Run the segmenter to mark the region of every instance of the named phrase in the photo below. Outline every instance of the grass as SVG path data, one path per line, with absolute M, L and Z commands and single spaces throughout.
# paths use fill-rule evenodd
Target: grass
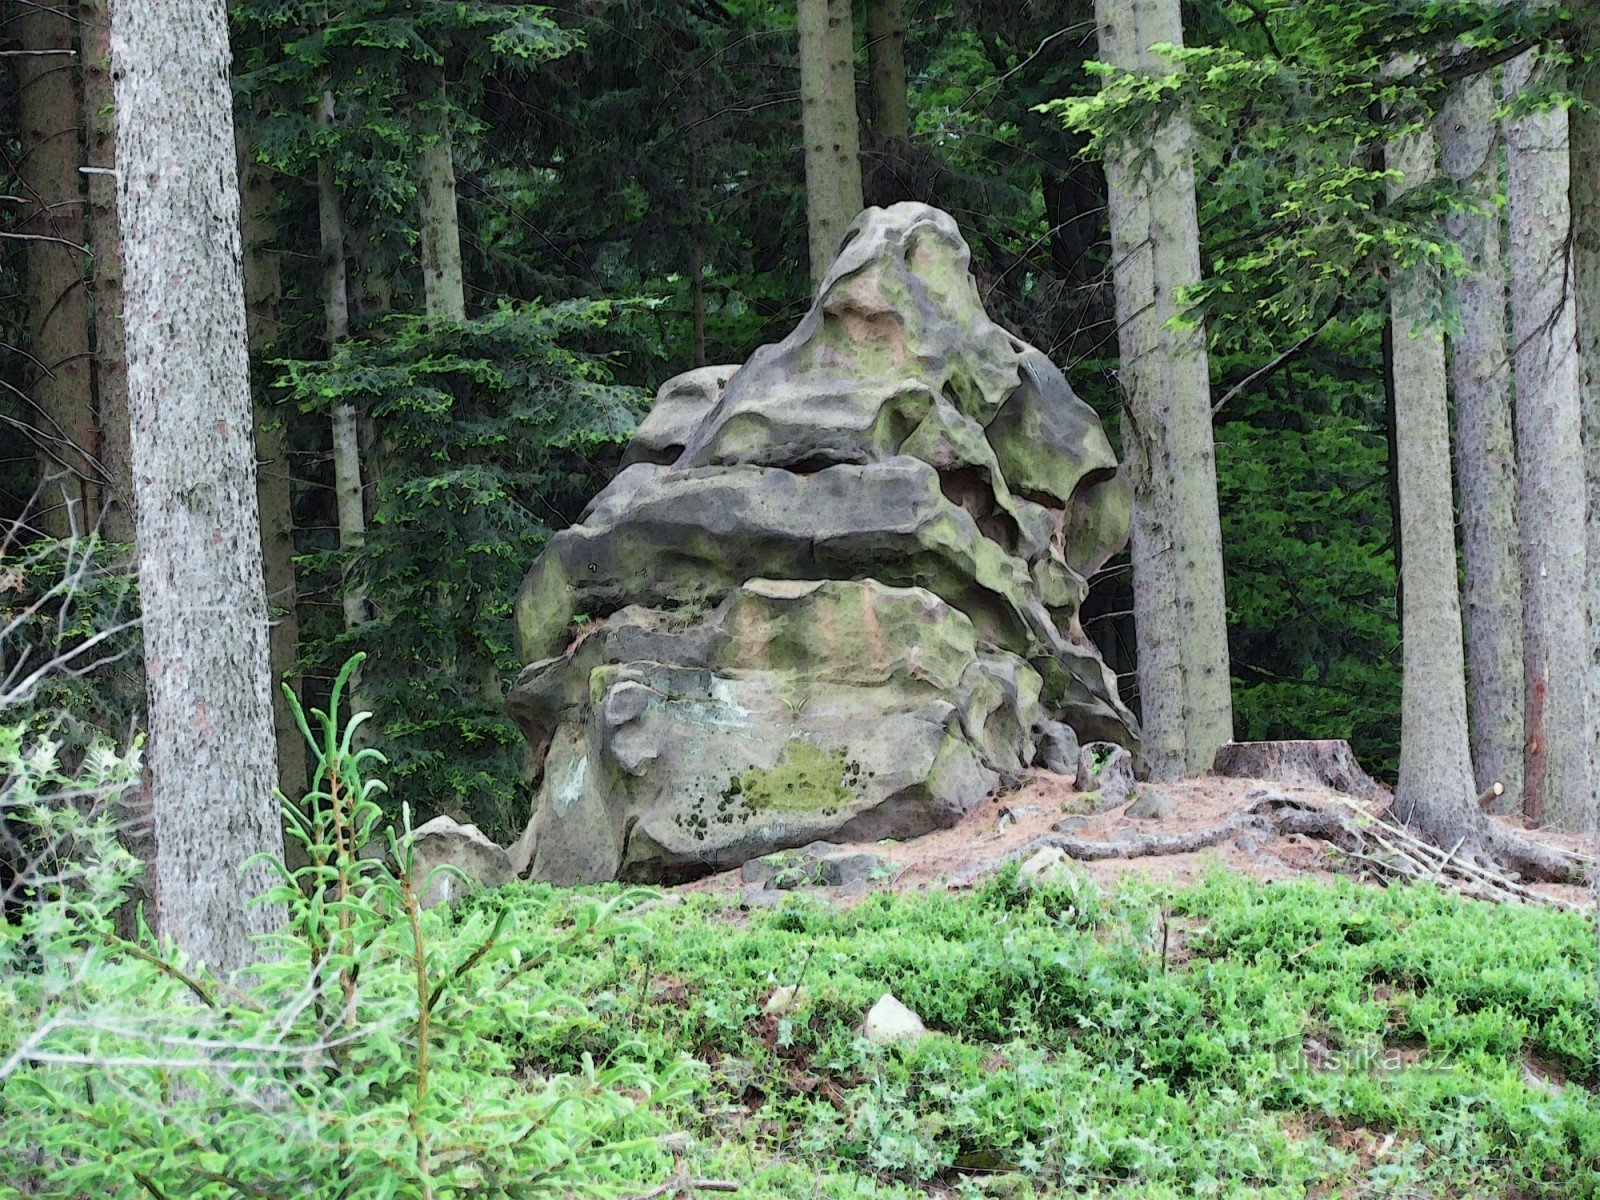
M 845 911 L 796 894 L 783 908 L 742 915 L 706 894 L 651 906 L 614 936 L 550 965 L 544 983 L 584 999 L 587 1010 L 528 1029 L 498 1031 L 532 1072 L 575 1070 L 584 1060 L 665 1064 L 689 1055 L 701 1063 L 692 1096 L 664 1116 L 693 1137 L 681 1168 L 694 1177 L 739 1180 L 741 1198 L 964 1196 L 1397 1196 L 1600 1197 L 1600 1119 L 1594 924 L 1573 914 L 1489 906 L 1422 887 L 1377 890 L 1350 884 L 1262 884 L 1220 874 L 1177 895 L 1136 885 L 1105 898 L 1086 885 L 1023 889 L 1010 870 L 974 894 L 877 895 Z M 585 894 L 530 887 L 477 897 L 468 908 L 533 902 L 514 935 L 533 953 Z M 934 1034 L 911 1046 L 873 1047 L 856 1033 L 868 1007 L 887 990 L 919 1013 Z M 775 987 L 803 987 L 793 1012 L 765 1011 Z

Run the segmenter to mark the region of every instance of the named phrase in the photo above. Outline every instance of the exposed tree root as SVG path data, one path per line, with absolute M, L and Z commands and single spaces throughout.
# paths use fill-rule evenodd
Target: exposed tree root
M 1487 847 L 1497 861 L 1519 874 L 1533 880 L 1549 882 L 1583 883 L 1588 868 L 1593 867 L 1593 860 L 1559 851 L 1536 841 L 1521 836 L 1489 820 L 1484 834 Z
M 1514 873 L 1535 881 L 1581 883 L 1592 860 L 1559 851 L 1517 834 L 1485 818 L 1452 846 L 1444 849 L 1412 834 L 1386 811 L 1375 814 L 1353 800 L 1299 797 L 1264 789 L 1254 794 L 1250 807 L 1213 826 L 1171 834 L 1139 834 L 1123 839 L 1100 841 L 1057 832 L 1035 838 L 997 860 L 976 865 L 951 882 L 959 885 L 1011 862 L 1024 860 L 1043 848 L 1058 848 L 1077 861 L 1090 861 L 1190 853 L 1246 834 L 1298 834 L 1328 842 L 1355 870 L 1383 881 L 1427 881 L 1472 897 L 1500 902 L 1540 904 L 1572 909 L 1578 906 L 1538 893 L 1509 876 Z

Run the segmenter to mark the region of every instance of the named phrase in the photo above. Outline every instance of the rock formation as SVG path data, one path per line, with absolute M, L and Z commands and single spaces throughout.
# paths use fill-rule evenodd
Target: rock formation
M 522 670 L 508 703 L 528 740 L 537 802 L 523 845 L 533 877 L 564 883 L 612 879 L 679 880 L 809 842 L 909 838 L 952 823 L 1068 726 L 1080 736 L 1133 746 L 1138 735 L 1110 674 L 1077 621 L 1089 578 L 1126 539 L 1131 496 L 1098 420 L 1044 355 L 987 319 L 969 270 L 969 251 L 949 215 L 907 202 L 860 214 L 807 316 L 785 341 L 758 349 L 743 367 L 705 367 L 668 382 L 628 449 L 621 472 L 572 527 L 555 536 L 525 580 L 516 603 Z

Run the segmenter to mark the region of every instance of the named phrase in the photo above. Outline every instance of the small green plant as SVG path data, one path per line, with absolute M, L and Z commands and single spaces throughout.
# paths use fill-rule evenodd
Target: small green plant
M 625 891 L 594 900 L 548 937 L 515 936 L 541 904 L 527 894 L 456 914 L 421 909 L 406 806 L 399 827 L 382 831 L 387 857 L 362 853 L 380 833 L 378 751 L 354 747 L 364 713 L 341 723 L 338 709 L 358 656 L 339 673 L 327 711 L 296 712 L 314 758 L 315 784 L 301 803 L 286 805 L 290 831 L 307 859 L 297 870 L 275 861 L 282 882 L 267 898 L 289 907 L 289 923 L 263 946 L 261 962 L 238 984 L 222 982 L 146 931 L 136 943 L 114 937 L 108 916 L 122 873 L 105 870 L 59 886 L 5 932 L 7 1010 L 0 1049 L 0 1158 L 27 1195 L 402 1197 L 603 1195 L 665 1171 L 653 1105 L 671 1099 L 688 1081 L 675 1056 L 656 1061 L 618 1049 L 604 1066 L 584 1055 L 566 1071 L 544 1071 L 518 1054 L 516 1036 L 586 1011 L 583 1000 L 551 982 L 564 955 L 594 953 L 596 943 L 627 930 L 626 912 L 648 893 Z M 29 973 L 16 960 L 26 946 L 50 969 Z

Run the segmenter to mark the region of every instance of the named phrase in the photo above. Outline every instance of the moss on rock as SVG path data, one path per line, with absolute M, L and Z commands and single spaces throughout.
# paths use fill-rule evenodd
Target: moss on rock
M 747 807 L 756 812 L 809 812 L 842 807 L 855 797 L 848 783 L 850 768 L 843 749 L 829 751 L 799 738 L 788 742 L 778 763 L 770 768 L 752 767 L 739 778 L 739 787 Z

